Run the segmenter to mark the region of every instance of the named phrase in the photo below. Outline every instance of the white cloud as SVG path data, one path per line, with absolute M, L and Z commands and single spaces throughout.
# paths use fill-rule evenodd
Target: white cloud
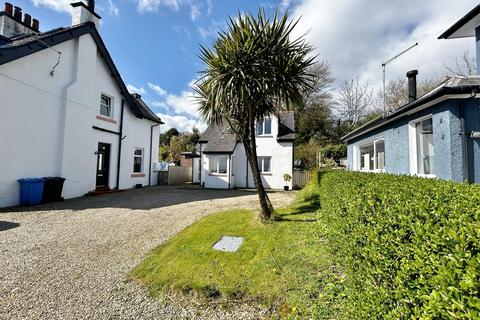
M 38 7 L 39 6 L 43 6 L 58 12 L 70 12 L 71 10 L 70 0 L 31 0 L 34 5 Z
M 141 95 L 145 94 L 145 89 L 142 87 L 136 87 L 130 84 L 127 84 L 126 86 L 128 91 L 131 93 L 137 93 Z
M 197 100 L 196 102 L 193 91 L 182 91 L 179 95 L 171 94 L 167 94 L 164 101 L 165 105 L 173 112 L 177 114 L 186 114 L 197 118 L 199 117 Z
M 118 6 L 115 5 L 112 0 L 108 0 L 108 13 L 117 17 L 119 16 L 119 10 Z
M 211 15 L 213 8 L 212 0 L 208 0 L 206 1 L 207 9 L 207 15 Z
M 414 1 L 394 0 L 390 1 L 376 0 L 302 0 L 293 11 L 293 17 L 302 17 L 295 33 L 298 36 L 307 33 L 307 39 L 315 47 L 320 59 L 326 59 L 331 65 L 333 75 L 339 82 L 359 75 L 361 79 L 369 79 L 377 88 L 381 87 L 381 64 L 415 42 L 419 42 L 419 46 L 404 55 L 387 66 L 387 79 L 403 77 L 408 70 L 419 69 L 419 78 L 441 77 L 445 74 L 444 63 L 450 64 L 467 49 L 474 53 L 474 42 L 473 38 L 454 40 L 437 40 L 438 36 L 456 21 L 476 5 L 471 0 L 443 1 L 434 0 Z
M 140 12 L 157 12 L 161 7 L 172 9 L 170 10 L 179 11 L 183 7 L 188 9 L 190 13 L 190 18 L 194 23 L 201 14 L 201 7 L 207 7 L 207 12 L 211 12 L 211 4 L 210 0 L 207 0 L 206 4 L 197 0 L 135 0 L 137 3 L 137 7 Z
M 157 95 L 161 96 L 165 96 L 167 93 L 168 92 L 159 86 L 159 85 L 148 82 L 147 84 L 149 88 L 157 94 Z
M 198 5 L 192 2 L 189 4 L 190 10 L 190 16 L 192 21 L 196 21 L 197 19 L 200 15 L 201 14 L 200 9 Z
M 137 7 L 140 12 L 156 12 L 161 7 L 167 7 L 173 10 L 177 11 L 179 10 L 181 1 L 179 0 L 137 0 Z
M 282 0 L 280 4 L 280 8 L 283 10 L 288 9 L 292 2 L 292 0 Z
M 157 114 L 165 124 L 161 126 L 161 131 L 165 131 L 171 128 L 175 128 L 181 132 L 191 131 L 192 127 L 198 127 L 201 132 L 206 129 L 206 125 L 201 121 L 189 118 L 185 116 L 177 115 L 171 115 L 167 114 L 157 113 Z

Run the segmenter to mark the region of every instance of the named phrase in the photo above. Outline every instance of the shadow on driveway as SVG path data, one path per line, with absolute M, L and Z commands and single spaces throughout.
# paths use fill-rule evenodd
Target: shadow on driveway
M 12 207 L 0 209 L 0 213 L 11 212 L 29 212 L 59 210 L 80 210 L 102 208 L 126 208 L 134 210 L 146 210 L 158 208 L 197 201 L 237 197 L 251 195 L 256 191 L 252 190 L 230 190 L 214 189 L 190 188 L 179 186 L 153 186 L 140 189 L 131 189 L 120 192 L 95 196 L 87 196 L 65 200 L 61 202 L 25 207 Z
M 15 228 L 19 226 L 21 224 L 12 222 L 4 221 L 0 221 L 0 231 L 3 231 Z

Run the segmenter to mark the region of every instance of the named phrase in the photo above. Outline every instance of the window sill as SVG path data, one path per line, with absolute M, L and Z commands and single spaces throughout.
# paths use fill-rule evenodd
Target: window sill
M 145 174 L 143 173 L 133 173 L 132 172 L 131 177 L 145 177 Z
M 229 176 L 226 174 L 222 174 L 210 173 L 207 175 L 212 176 L 225 177 Z
M 118 122 L 116 121 L 111 118 L 105 116 L 99 115 L 98 116 L 97 114 L 96 119 L 104 121 L 115 124 Z
M 272 173 L 270 172 L 260 172 L 261 175 L 268 176 L 272 176 Z
M 273 138 L 273 135 L 256 135 L 256 138 Z

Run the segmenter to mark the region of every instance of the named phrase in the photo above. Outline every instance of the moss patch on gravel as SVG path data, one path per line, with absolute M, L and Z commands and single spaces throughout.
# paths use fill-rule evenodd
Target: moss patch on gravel
M 263 225 L 257 218 L 254 212 L 247 210 L 230 210 L 208 216 L 188 227 L 152 252 L 131 274 L 133 278 L 139 279 L 155 295 L 174 293 L 193 298 L 197 301 L 210 302 L 214 300 L 222 303 L 237 302 L 255 302 L 271 309 L 273 313 L 290 318 L 333 318 L 338 311 L 337 303 L 341 277 L 335 272 L 317 221 L 318 206 L 310 203 L 299 203 L 289 208 L 276 211 L 276 221 Z M 212 247 L 223 235 L 245 237 L 244 243 L 236 253 L 230 253 L 213 250 Z

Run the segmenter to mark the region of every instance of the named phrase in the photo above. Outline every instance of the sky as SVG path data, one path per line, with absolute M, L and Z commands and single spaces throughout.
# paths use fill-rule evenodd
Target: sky
M 419 69 L 419 80 L 431 78 L 443 79 L 446 72 L 445 65 L 451 66 L 455 64 L 455 59 L 468 50 L 471 56 L 475 58 L 474 39 L 437 40 L 437 36 L 479 3 L 472 0 L 313 0 L 266 0 L 262 1 L 244 0 L 96 0 L 96 11 L 102 18 L 99 30 L 115 63 L 130 91 L 139 93 L 153 111 L 159 115 L 165 123 L 163 130 L 174 127 L 181 131 L 189 131 L 194 126 L 204 130 L 205 125 L 199 118 L 191 87 L 204 67 L 198 56 L 200 45 L 209 47 L 215 39 L 217 32 L 225 27 L 225 20 L 242 12 L 255 12 L 262 6 L 268 15 L 277 10 L 288 11 L 292 19 L 300 19 L 294 34 L 295 37 L 305 36 L 307 41 L 314 47 L 317 59 L 328 61 L 335 81 L 334 90 L 342 81 L 357 77 L 371 84 L 375 90 L 380 90 L 382 83 L 381 64 L 417 41 L 419 45 L 387 66 L 387 79 L 403 78 L 408 70 Z M 22 7 L 24 12 L 39 20 L 41 31 L 71 24 L 69 0 L 9 0 L 12 4 Z

